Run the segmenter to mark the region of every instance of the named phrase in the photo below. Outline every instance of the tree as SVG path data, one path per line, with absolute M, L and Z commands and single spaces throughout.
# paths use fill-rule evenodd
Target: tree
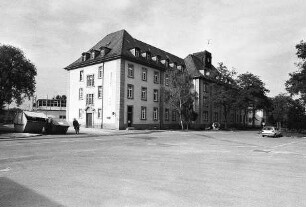
M 15 47 L 8 45 L 0 45 L 0 106 L 0 111 L 4 106 L 4 104 L 10 104 L 15 100 L 17 104 L 21 104 L 26 97 L 30 98 L 35 91 L 35 76 L 37 75 L 36 68 L 25 56 L 23 52 L 19 49 Z
M 293 101 L 293 99 L 289 96 L 284 94 L 280 94 L 272 98 L 271 102 L 272 102 L 271 108 L 271 112 L 270 123 L 271 121 L 274 125 L 274 122 L 278 122 L 282 124 L 283 125 L 287 125 L 288 121 L 288 119 L 289 109 L 291 108 Z
M 185 121 L 187 124 L 187 129 L 190 122 L 195 119 L 195 113 L 193 110 L 193 104 L 196 97 L 196 93 L 193 89 L 192 79 L 191 75 L 185 70 L 171 69 L 171 68 L 166 71 L 167 80 L 169 80 L 162 88 L 163 94 L 165 99 L 165 103 L 169 104 L 170 107 L 179 114 L 180 124 L 183 131 Z
M 295 65 L 298 67 L 298 71 L 289 74 L 290 78 L 290 79 L 286 81 L 285 86 L 286 86 L 286 90 L 292 95 L 300 95 L 301 97 L 304 101 L 305 104 L 306 102 L 306 42 L 302 41 L 298 44 L 296 46 L 297 52 L 296 54 L 299 59 L 301 59 L 301 61 Z
M 231 110 L 235 108 L 236 101 L 237 99 L 236 94 L 237 96 L 237 90 L 235 87 L 235 83 L 233 79 L 236 74 L 235 70 L 230 70 L 221 62 L 217 68 L 220 74 L 219 73 L 220 78 L 219 79 L 220 81 L 215 83 L 213 86 L 214 88 L 214 92 L 212 97 L 211 100 L 214 105 L 221 108 L 223 112 L 224 120 L 224 127 L 226 130 L 228 123 L 228 116 Z
M 299 130 L 306 129 L 306 122 L 305 107 L 303 103 L 303 100 L 299 99 L 296 99 L 291 102 L 288 112 L 288 128 L 291 129 Z
M 246 107 L 244 112 L 247 112 L 247 108 L 250 108 L 252 111 L 252 125 L 254 128 L 255 124 L 255 114 L 257 110 L 262 109 L 267 109 L 270 104 L 270 102 L 266 94 L 269 90 L 265 88 L 265 84 L 261 81 L 259 77 L 251 73 L 247 72 L 248 73 L 240 74 L 237 79 L 237 83 L 239 88 L 239 98 L 238 102 Z

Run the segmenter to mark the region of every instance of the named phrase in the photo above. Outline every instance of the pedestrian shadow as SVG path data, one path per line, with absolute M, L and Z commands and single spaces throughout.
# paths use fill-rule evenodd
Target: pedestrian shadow
M 0 177 L 0 206 L 7 207 L 40 207 L 44 206 L 45 207 L 63 207 L 63 205 L 51 200 L 48 198 L 22 185 L 21 185 L 10 179 L 5 177 Z

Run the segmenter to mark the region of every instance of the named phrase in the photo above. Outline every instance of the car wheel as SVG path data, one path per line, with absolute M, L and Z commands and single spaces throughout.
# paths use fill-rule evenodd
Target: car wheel
M 262 135 L 262 137 L 265 137 L 265 135 Z

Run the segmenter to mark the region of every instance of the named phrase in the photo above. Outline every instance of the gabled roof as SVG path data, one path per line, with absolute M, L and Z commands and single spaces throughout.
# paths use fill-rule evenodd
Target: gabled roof
M 165 67 L 161 63 L 157 63 L 153 61 L 148 61 L 142 57 L 136 57 L 132 54 L 131 49 L 138 48 L 143 52 L 147 52 L 147 51 L 151 52 L 152 57 L 157 55 L 161 56 L 161 59 L 168 59 L 172 62 L 176 62 L 179 66 L 184 64 L 184 60 L 170 53 L 164 51 L 160 49 L 138 40 L 132 37 L 126 30 L 122 30 L 109 34 L 106 36 L 94 46 L 87 51 L 88 52 L 95 50 L 100 50 L 101 47 L 106 47 L 110 49 L 110 50 L 105 56 L 99 55 L 94 59 L 89 59 L 83 62 L 81 57 L 71 64 L 64 69 L 68 70 L 83 67 L 119 58 L 125 58 L 129 60 L 135 61 L 155 67 Z
M 211 67 L 206 67 L 202 61 L 205 53 L 208 51 L 204 51 L 202 52 L 201 52 L 190 54 L 184 59 L 186 67 L 188 71 L 192 76 L 194 78 L 203 78 L 213 80 L 216 78 L 214 77 L 220 73 L 218 71 L 212 64 Z M 209 71 L 211 75 L 209 76 L 204 75 L 199 71 L 202 70 Z

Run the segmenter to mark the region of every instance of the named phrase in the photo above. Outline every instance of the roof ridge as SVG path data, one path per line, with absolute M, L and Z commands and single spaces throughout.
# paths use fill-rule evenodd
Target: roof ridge
M 135 40 L 142 43 L 154 48 L 155 49 L 159 50 L 163 52 L 168 55 L 168 54 L 174 57 L 182 60 L 183 62 L 184 59 L 173 54 L 157 47 L 142 41 L 135 38 L 133 39 Z

